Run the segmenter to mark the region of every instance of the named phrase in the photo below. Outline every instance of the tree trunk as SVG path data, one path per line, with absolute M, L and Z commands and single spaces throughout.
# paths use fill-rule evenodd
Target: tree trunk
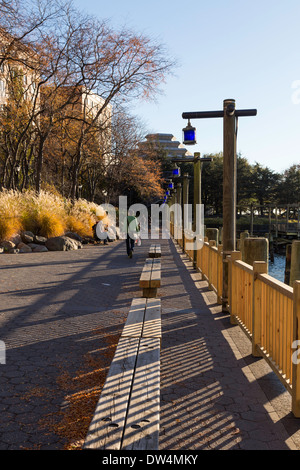
M 80 169 L 82 158 L 82 150 L 81 141 L 78 147 L 77 152 L 73 159 L 72 178 L 71 185 L 70 198 L 73 200 L 77 199 L 76 198 L 77 189 L 78 183 L 78 177 Z
M 39 144 L 37 154 L 36 168 L 35 187 L 36 191 L 39 193 L 41 189 L 42 178 L 43 160 L 43 152 L 45 140 L 46 140 L 44 136 L 40 136 Z
M 8 169 L 8 165 L 9 157 L 10 156 L 6 155 L 3 166 L 3 172 L 1 186 L 4 188 L 6 188 L 7 183 Z
M 74 201 L 76 198 L 77 187 L 78 177 L 78 168 L 76 164 L 74 164 L 72 172 L 72 177 L 70 194 L 70 198 Z

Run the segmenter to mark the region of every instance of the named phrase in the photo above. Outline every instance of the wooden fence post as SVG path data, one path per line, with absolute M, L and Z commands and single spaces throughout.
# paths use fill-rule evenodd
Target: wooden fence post
M 236 249 L 236 203 L 237 181 L 237 166 L 236 143 L 236 129 L 235 100 L 229 99 L 223 102 L 224 111 L 223 126 L 223 230 L 222 234 L 223 254 L 223 260 L 226 261 L 226 256 Z M 228 299 L 229 281 L 228 277 L 227 262 L 224 262 L 223 281 L 222 308 L 224 312 L 228 311 Z
M 182 231 L 182 248 L 183 252 L 186 252 L 186 231 L 189 230 L 188 223 L 188 219 L 187 215 L 188 215 L 189 183 L 188 175 L 186 172 L 183 176 L 182 200 L 182 224 L 183 222 Z
M 253 288 L 252 311 L 252 355 L 255 357 L 260 357 L 261 354 L 257 346 L 261 344 L 261 310 L 262 290 L 261 286 L 257 281 L 257 273 L 268 274 L 268 264 L 263 261 L 254 261 L 253 266 Z
M 200 228 L 200 219 L 197 225 L 197 220 L 200 216 L 199 210 L 201 202 L 201 168 L 200 153 L 194 153 L 194 190 L 193 213 L 193 232 L 196 233 L 198 228 Z M 197 258 L 198 240 L 194 246 L 194 268 L 198 267 L 197 266 Z M 197 239 L 200 235 L 197 232 Z
M 203 247 L 199 248 L 199 243 L 200 245 L 199 239 L 197 234 L 196 241 L 196 253 L 194 254 L 195 260 L 195 268 L 197 271 L 197 272 L 201 274 L 200 280 L 204 280 L 203 275 L 202 269 L 203 263 Z
M 229 287 L 228 291 L 229 295 L 228 301 L 229 305 L 230 317 L 230 323 L 234 325 L 237 324 L 237 323 L 233 309 L 233 304 L 235 304 L 234 294 L 235 296 L 236 292 L 234 284 L 235 286 L 235 277 L 233 273 L 233 265 L 234 261 L 239 260 L 241 260 L 242 255 L 240 251 L 232 251 L 230 256 L 227 256 L 228 262 L 228 281 Z
M 300 357 L 298 357 L 297 353 L 294 353 L 292 357 L 293 357 L 292 366 L 292 411 L 295 417 L 300 418 Z M 294 282 L 293 289 L 293 346 L 297 349 L 300 345 L 300 281 L 298 280 Z
M 213 290 L 212 285 L 212 247 L 215 247 L 216 245 L 216 241 L 214 240 L 209 240 L 209 244 L 208 261 L 208 282 L 209 286 L 208 286 L 210 290 Z
M 290 286 L 293 286 L 294 281 L 300 279 L 300 240 L 293 240 L 292 242 L 291 255 L 290 276 Z
M 217 303 L 221 305 L 222 305 L 222 286 L 223 278 L 222 274 L 223 262 L 223 245 L 219 244 L 218 247 L 218 266 L 217 268 L 218 272 L 217 276 L 218 280 L 217 287 Z
M 177 200 L 178 208 L 177 206 L 178 212 L 178 217 L 177 224 L 178 222 L 177 237 L 177 242 L 181 248 L 182 246 L 182 188 L 181 183 L 178 183 L 177 186 Z

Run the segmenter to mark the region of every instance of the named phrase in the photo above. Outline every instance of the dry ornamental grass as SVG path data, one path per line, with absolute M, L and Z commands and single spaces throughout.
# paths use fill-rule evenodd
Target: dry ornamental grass
M 7 240 L 22 231 L 27 230 L 39 235 L 46 237 L 53 237 L 62 235 L 67 231 L 74 231 L 81 236 L 92 236 L 92 227 L 97 221 L 96 211 L 97 205 L 82 199 L 75 201 L 66 200 L 59 195 L 48 192 L 42 191 L 38 193 L 31 191 L 20 192 L 12 190 L 9 191 L 5 190 L 0 193 L 0 241 Z

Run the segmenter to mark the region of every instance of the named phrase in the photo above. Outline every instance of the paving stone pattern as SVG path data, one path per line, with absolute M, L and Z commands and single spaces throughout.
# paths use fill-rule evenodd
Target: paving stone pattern
M 61 450 L 66 443 L 65 438 L 47 427 L 40 425 L 47 416 L 59 420 L 59 414 L 67 405 L 65 391 L 58 383 L 63 371 L 72 377 L 80 369 L 87 354 L 104 354 L 109 335 L 120 335 L 133 297 L 141 296 L 138 281 L 151 241 L 143 240 L 142 246 L 137 248 L 132 259 L 127 258 L 124 241 L 118 241 L 106 246 L 85 247 L 79 251 L 0 255 L 0 339 L 6 344 L 6 364 L 0 364 L 0 450 L 30 449 Z M 250 449 L 287 450 L 300 449 L 300 420 L 294 419 L 290 411 L 290 397 L 263 359 L 252 359 L 250 343 L 239 327 L 230 324 L 228 315 L 223 314 L 214 293 L 209 290 L 180 248 L 170 240 L 160 240 L 162 247 L 162 286 L 159 292 L 162 302 L 161 399 L 160 450 L 219 450 Z
M 4 341 L 6 346 L 6 365 L 0 364 L 0 449 L 44 449 L 49 450 L 62 449 L 67 441 L 52 430 L 60 423 L 60 414 L 68 405 L 65 398 L 66 392 L 60 383 L 64 376 L 76 377 L 76 372 L 84 366 L 85 356 L 101 354 L 105 361 L 105 351 L 108 346 L 107 337 L 120 334 L 133 296 L 139 293 L 136 289 L 141 268 L 137 258 L 130 261 L 127 257 L 124 243 L 120 241 L 106 246 L 87 247 L 77 251 L 1 255 L 0 282 L 0 340 Z M 50 428 L 42 422 L 50 420 L 54 420 Z
M 163 323 L 161 395 L 161 418 L 160 449 L 177 450 L 295 450 L 300 448 L 300 420 L 293 418 L 290 409 L 291 403 L 290 396 L 263 359 L 254 359 L 251 355 L 251 343 L 239 327 L 231 325 L 227 314 L 223 314 L 215 293 L 209 290 L 207 284 L 193 268 L 192 264 L 182 252 L 181 248 L 171 243 L 163 248 L 162 280 L 163 284 L 160 292 L 162 299 L 163 313 L 162 317 Z

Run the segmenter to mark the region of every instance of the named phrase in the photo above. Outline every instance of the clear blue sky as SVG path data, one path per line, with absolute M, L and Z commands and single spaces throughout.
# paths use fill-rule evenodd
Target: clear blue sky
M 140 116 L 145 123 L 149 132 L 171 133 L 182 142 L 182 129 L 186 123 L 182 118 L 182 112 L 222 110 L 224 99 L 231 98 L 236 100 L 237 109 L 255 108 L 259 111 L 257 117 L 244 117 L 239 119 L 237 150 L 251 163 L 258 162 L 279 173 L 300 160 L 300 0 L 209 0 L 153 0 L 149 2 L 134 0 L 75 0 L 74 4 L 81 10 L 103 19 L 108 19 L 112 27 L 126 26 L 163 43 L 179 65 L 175 72 L 162 87 L 163 94 L 158 96 L 155 103 L 139 103 L 132 113 Z M 190 152 L 212 153 L 222 151 L 223 143 L 222 119 L 201 120 L 191 121 L 197 129 L 197 145 L 187 147 Z

